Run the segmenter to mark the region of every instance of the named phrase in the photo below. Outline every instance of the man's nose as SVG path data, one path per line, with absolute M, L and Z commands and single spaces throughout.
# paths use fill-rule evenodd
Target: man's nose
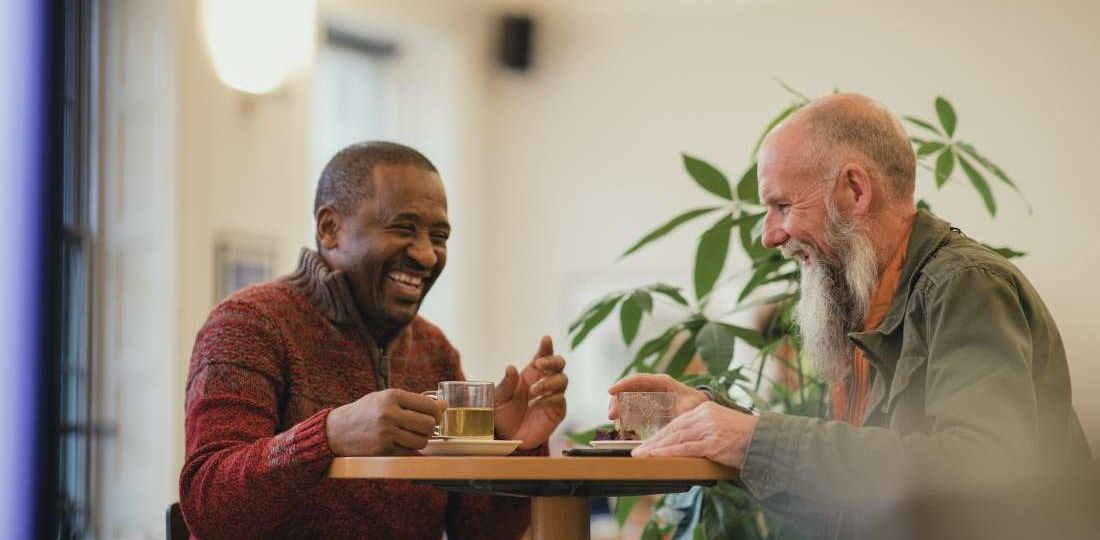
M 773 248 L 781 246 L 789 240 L 789 236 L 782 228 L 771 223 L 766 218 L 762 233 L 762 244 L 768 248 Z
M 418 234 L 408 247 L 406 251 L 409 257 L 418 264 L 427 269 L 433 268 L 438 261 L 438 257 L 428 236 Z

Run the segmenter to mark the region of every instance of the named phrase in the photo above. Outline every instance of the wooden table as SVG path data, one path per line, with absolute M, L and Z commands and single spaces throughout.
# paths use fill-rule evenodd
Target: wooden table
M 407 479 L 452 491 L 477 492 L 532 497 L 532 535 L 534 540 L 587 540 L 589 536 L 589 497 L 637 495 L 685 491 L 695 485 L 713 485 L 717 480 L 736 480 L 738 471 L 701 458 L 562 457 L 437 457 L 415 456 L 411 457 L 361 457 L 335 458 L 329 472 L 331 478 L 354 479 Z

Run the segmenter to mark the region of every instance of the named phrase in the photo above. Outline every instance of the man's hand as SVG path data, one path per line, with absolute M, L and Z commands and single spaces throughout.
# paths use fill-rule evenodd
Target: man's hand
M 429 438 L 442 418 L 446 403 L 426 396 L 400 389 L 389 389 L 367 394 L 356 401 L 336 408 L 329 413 L 326 424 L 326 433 L 330 447 L 336 456 L 408 455 L 426 447 Z
M 543 444 L 566 415 L 566 403 L 564 393 L 569 380 L 563 372 L 566 362 L 561 356 L 554 355 L 550 336 L 544 336 L 534 357 L 520 372 L 512 365 L 507 366 L 504 378 L 497 386 L 495 392 L 495 411 L 494 418 L 496 431 L 502 438 L 522 440 L 519 448 L 529 450 Z
M 706 395 L 702 392 L 682 384 L 666 374 L 636 374 L 616 382 L 607 391 L 613 396 L 623 392 L 674 392 L 677 396 L 677 402 L 672 412 L 675 417 L 693 409 L 702 403 L 709 401 Z M 614 420 L 619 417 L 617 399 L 611 399 L 609 403 L 609 419 Z
M 703 457 L 730 467 L 742 468 L 753 433 L 758 421 L 757 417 L 732 410 L 708 401 L 677 417 L 653 436 L 634 449 L 630 455 L 637 457 Z

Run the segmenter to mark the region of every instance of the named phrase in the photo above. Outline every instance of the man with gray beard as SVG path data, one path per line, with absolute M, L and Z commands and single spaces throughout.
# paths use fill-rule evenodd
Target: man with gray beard
M 918 211 L 914 202 L 915 156 L 903 127 L 885 108 L 861 95 L 837 94 L 814 101 L 777 126 L 766 138 L 758 160 L 760 197 L 767 210 L 763 225 L 763 242 L 802 264 L 802 291 L 796 315 L 806 354 L 832 386 L 832 421 L 770 413 L 749 414 L 705 388 L 690 388 L 664 375 L 633 375 L 611 386 L 610 393 L 665 390 L 678 393 L 677 418 L 633 451 L 634 457 L 704 457 L 741 470 L 740 482 L 763 504 L 824 536 L 839 538 L 1047 538 L 1055 521 L 1060 539 L 1092 534 L 1083 512 L 1075 513 L 1070 506 L 1088 504 L 1091 492 L 1058 498 L 1049 495 L 1065 491 L 1067 474 L 1082 474 L 1091 455 L 1071 402 L 1068 366 L 1056 324 L 1033 287 L 1014 265 L 926 211 Z M 611 419 L 618 417 L 612 400 Z

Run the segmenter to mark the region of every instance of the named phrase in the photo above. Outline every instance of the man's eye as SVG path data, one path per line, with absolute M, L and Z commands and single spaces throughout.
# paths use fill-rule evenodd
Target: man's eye
M 790 209 L 790 205 L 788 204 L 778 204 L 777 206 L 776 204 L 777 211 L 782 215 L 786 215 L 788 214 Z
M 396 231 L 402 234 L 415 234 L 416 229 L 413 225 L 409 224 L 399 224 L 391 227 Z

